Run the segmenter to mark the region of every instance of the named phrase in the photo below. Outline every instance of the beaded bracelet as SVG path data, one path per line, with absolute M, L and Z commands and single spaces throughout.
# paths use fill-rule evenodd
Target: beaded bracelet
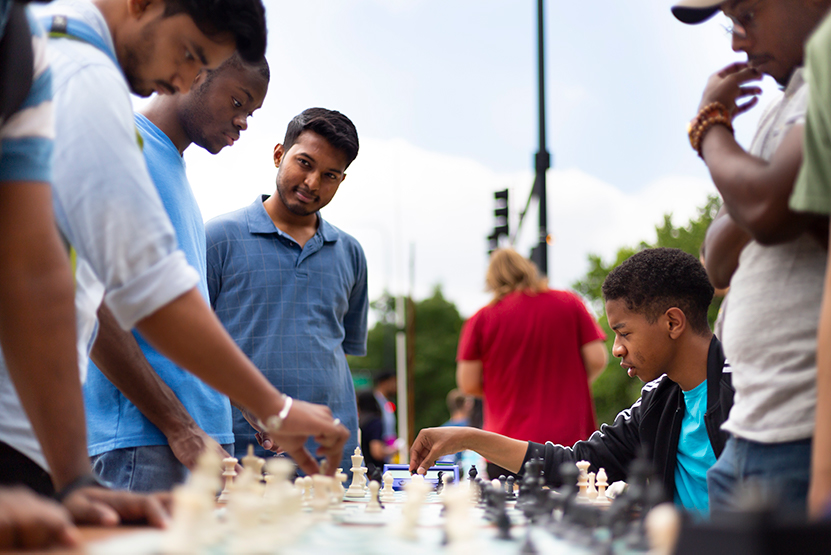
M 701 149 L 704 136 L 714 125 L 724 125 L 733 134 L 732 118 L 728 109 L 721 103 L 716 101 L 709 104 L 702 108 L 694 119 L 688 124 L 688 133 L 691 146 L 697 152 L 699 156 L 703 158 Z

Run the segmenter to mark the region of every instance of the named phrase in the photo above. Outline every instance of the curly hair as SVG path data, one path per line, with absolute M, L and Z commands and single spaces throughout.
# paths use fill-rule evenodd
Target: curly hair
M 491 256 L 486 276 L 486 282 L 487 290 L 493 293 L 492 305 L 514 291 L 523 291 L 532 295 L 546 291 L 548 287 L 546 278 L 540 276 L 536 266 L 529 260 L 510 248 L 502 248 L 494 251 Z
M 700 261 L 695 257 L 679 249 L 665 248 L 645 249 L 630 257 L 610 272 L 603 284 L 602 291 L 605 300 L 624 300 L 627 309 L 643 314 L 649 323 L 654 323 L 668 308 L 677 307 L 684 313 L 692 329 L 701 335 L 709 331 L 707 312 L 715 291 Z
M 264 7 L 261 0 L 165 0 L 164 18 L 183 13 L 190 15 L 198 29 L 209 37 L 228 32 L 233 36 L 238 53 L 247 63 L 257 63 L 265 56 L 267 32 Z

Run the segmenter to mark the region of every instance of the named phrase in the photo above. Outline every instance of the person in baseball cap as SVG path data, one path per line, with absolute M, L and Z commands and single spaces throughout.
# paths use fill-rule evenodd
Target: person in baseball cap
M 698 24 L 712 17 L 719 9 L 724 0 L 683 0 L 676 4 L 671 8 L 672 12 L 677 19 L 684 23 L 691 24 Z
M 725 204 L 708 229 L 704 244 L 705 268 L 714 287 L 730 285 L 729 306 L 723 318 L 723 348 L 732 368 L 736 398 L 723 428 L 731 436 L 716 463 L 706 471 L 711 512 L 736 509 L 743 487 L 750 479 L 779 500 L 775 508 L 788 516 L 805 515 L 809 483 L 817 391 L 816 338 L 827 253 L 822 245 L 828 236 L 827 221 L 817 215 L 793 212 L 787 204 L 802 161 L 805 114 L 808 92 L 803 67 L 805 42 L 831 7 L 831 0 L 681 0 L 672 7 L 674 16 L 685 23 L 701 23 L 719 10 L 730 20 L 731 48 L 748 56 L 714 73 L 705 85 L 698 111 L 688 128 L 691 145 L 706 165 Z M 733 135 L 733 119 L 754 107 L 761 90 L 756 83 L 766 75 L 773 77 L 783 90 L 760 117 L 754 138 L 746 150 Z M 774 326 L 765 315 L 777 314 Z

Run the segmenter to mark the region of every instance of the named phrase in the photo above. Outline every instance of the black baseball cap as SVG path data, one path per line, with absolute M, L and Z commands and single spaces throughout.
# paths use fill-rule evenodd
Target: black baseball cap
M 671 8 L 673 15 L 682 22 L 688 24 L 697 24 L 705 21 L 714 15 L 719 9 L 725 0 L 681 0 Z

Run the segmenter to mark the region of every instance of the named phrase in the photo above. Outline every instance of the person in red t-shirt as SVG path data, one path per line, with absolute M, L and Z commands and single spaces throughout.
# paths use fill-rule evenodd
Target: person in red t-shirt
M 457 385 L 464 394 L 484 397 L 484 430 L 521 440 L 539 442 L 551 441 L 567 445 L 586 439 L 597 429 L 589 385 L 606 368 L 607 358 L 604 334 L 577 295 L 570 292 L 549 289 L 546 280 L 540 277 L 534 264 L 511 249 L 498 249 L 492 255 L 486 278 L 487 289 L 495 295 L 491 302 L 471 317 L 463 326 L 457 356 Z M 508 471 L 489 462 L 487 476 L 512 475 Z

